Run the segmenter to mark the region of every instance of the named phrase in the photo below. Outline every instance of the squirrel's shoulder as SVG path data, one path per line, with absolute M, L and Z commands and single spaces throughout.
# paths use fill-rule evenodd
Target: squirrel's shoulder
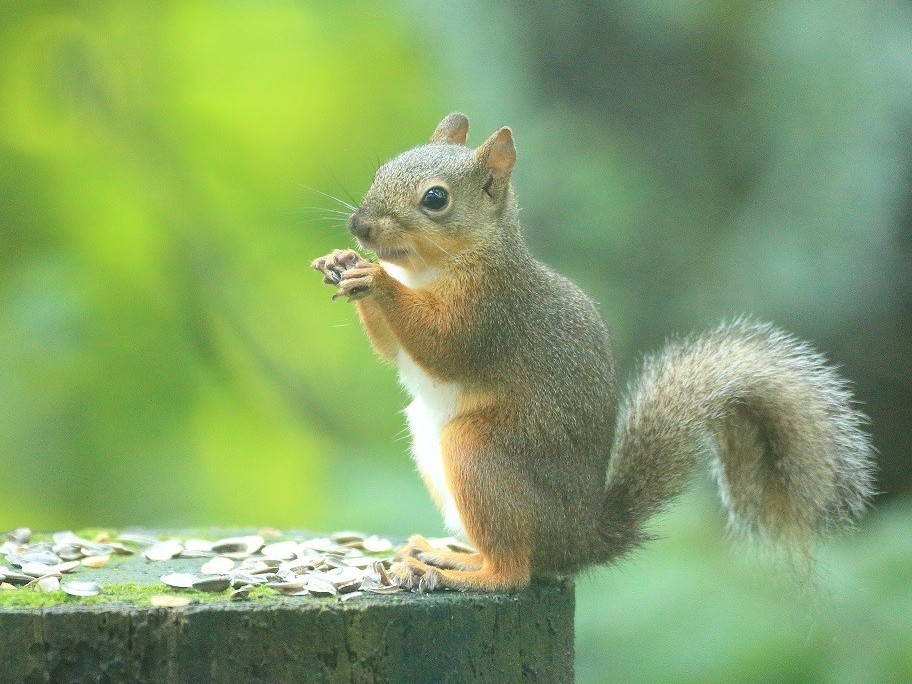
M 513 337 L 516 345 L 528 347 L 531 353 L 551 356 L 568 356 L 572 354 L 593 355 L 604 358 L 611 355 L 610 334 L 595 302 L 571 280 L 527 253 L 507 266 L 508 271 L 482 286 L 486 292 L 481 299 L 486 327 L 491 331 L 503 329 Z

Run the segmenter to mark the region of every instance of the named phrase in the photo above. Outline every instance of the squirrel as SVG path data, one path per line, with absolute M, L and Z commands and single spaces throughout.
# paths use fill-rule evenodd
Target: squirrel
M 438 125 L 429 141 L 382 164 L 347 226 L 362 248 L 377 256 L 371 262 L 352 249 L 336 250 L 311 264 L 341 296 L 353 301 L 375 352 L 395 365 L 412 401 L 406 410 L 416 464 L 449 529 L 475 546 L 476 552 L 438 549 L 417 534 L 396 554 L 394 581 L 409 589 L 508 590 L 526 587 L 533 578 L 575 573 L 588 567 L 616 562 L 651 538 L 644 525 L 684 489 L 699 458 L 708 453 L 733 527 L 787 549 L 806 549 L 817 535 L 851 524 L 865 509 L 872 492 L 873 448 L 846 382 L 810 346 L 766 324 L 743 317 L 700 335 L 670 342 L 659 354 L 647 357 L 622 399 L 618 390 L 610 334 L 593 301 L 574 284 L 535 259 L 523 241 L 511 175 L 517 157 L 510 127 L 500 128 L 475 150 L 467 146 L 468 118 L 453 112 Z

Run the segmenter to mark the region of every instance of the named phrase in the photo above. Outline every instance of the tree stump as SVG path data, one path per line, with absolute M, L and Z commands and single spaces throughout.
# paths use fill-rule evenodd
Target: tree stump
M 151 684 L 220 682 L 291 683 L 328 682 L 570 682 L 573 678 L 573 635 L 574 589 L 571 579 L 536 584 L 524 591 L 500 593 L 363 594 L 345 602 L 333 597 L 262 595 L 242 601 L 228 601 L 227 593 L 176 609 L 149 606 L 147 594 L 170 591 L 158 581 L 163 573 L 188 571 L 192 558 L 153 563 L 138 555 L 112 562 L 113 567 L 83 572 L 78 579 L 120 583 L 129 590 L 105 592 L 88 605 L 77 597 L 61 596 L 57 605 L 11 607 L 0 602 L 0 683 L 34 683 L 147 682 Z M 130 600 L 130 590 L 144 597 Z

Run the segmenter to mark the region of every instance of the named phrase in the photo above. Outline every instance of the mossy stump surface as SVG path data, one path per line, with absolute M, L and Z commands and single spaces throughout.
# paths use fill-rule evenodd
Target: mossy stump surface
M 168 572 L 187 572 L 199 567 L 198 557 L 151 562 L 139 555 L 119 558 L 103 569 L 85 571 L 79 579 L 90 579 L 104 586 L 103 594 L 89 598 L 33 593 L 28 588 L 0 594 L 0 683 L 150 682 L 155 684 L 221 682 L 285 683 L 334 682 L 568 682 L 573 680 L 573 585 L 570 580 L 537 584 L 524 591 L 501 593 L 364 594 L 348 601 L 306 596 L 284 596 L 258 589 L 245 601 L 230 601 L 227 593 L 183 592 L 195 602 L 180 608 L 155 608 L 148 602 L 152 594 L 179 593 L 160 583 L 159 577 Z

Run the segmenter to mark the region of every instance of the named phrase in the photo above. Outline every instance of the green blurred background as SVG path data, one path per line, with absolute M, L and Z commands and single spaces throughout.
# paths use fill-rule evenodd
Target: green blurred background
M 581 577 L 578 594 L 578 676 L 581 681 L 912 681 L 912 185 L 912 9 L 907 2 L 660 0 L 572 3 L 530 2 L 180 2 L 5 2 L 0 5 L 0 527 L 260 525 L 328 530 L 354 527 L 394 535 L 443 530 L 409 458 L 395 372 L 374 360 L 350 306 L 336 301 L 306 265 L 316 256 L 351 243 L 331 196 L 358 200 L 379 162 L 426 139 L 442 116 L 457 108 L 471 116 L 470 144 L 505 124 L 513 125 L 520 154 L 515 174 L 528 239 L 536 253 L 588 289 L 613 327 L 624 369 L 670 333 L 698 329 L 742 312 L 754 313 L 811 340 L 844 369 L 872 417 L 883 495 L 856 533 L 825 546 L 818 590 L 807 593 L 760 555 L 726 541 L 718 496 L 704 483 L 657 523 L 663 539 L 620 566 Z

